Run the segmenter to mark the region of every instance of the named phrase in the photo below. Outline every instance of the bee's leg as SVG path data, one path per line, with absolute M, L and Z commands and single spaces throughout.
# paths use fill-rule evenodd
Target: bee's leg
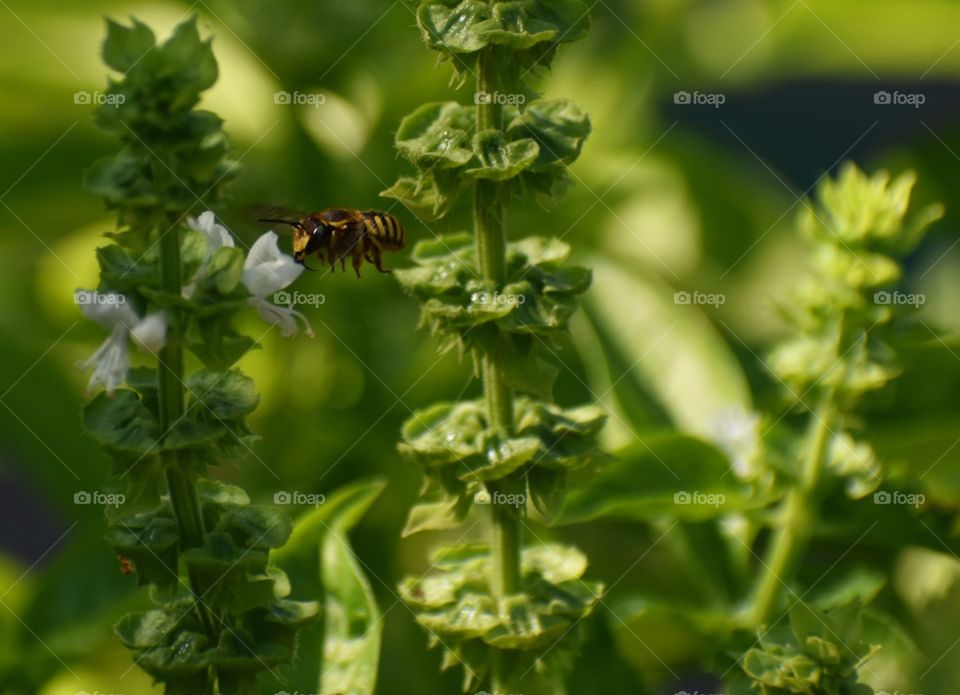
M 360 244 L 358 244 L 353 248 L 352 259 L 352 266 L 358 278 L 361 277 L 360 269 L 363 261 L 363 251 Z
M 371 250 L 373 257 L 372 261 L 379 272 L 384 273 L 390 273 L 390 270 L 384 268 L 382 264 L 382 255 L 381 250 L 379 246 L 373 246 Z

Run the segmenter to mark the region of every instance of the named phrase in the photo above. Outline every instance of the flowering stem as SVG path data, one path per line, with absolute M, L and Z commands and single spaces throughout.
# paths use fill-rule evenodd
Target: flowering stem
M 497 183 L 481 179 L 476 185 L 474 193 L 474 227 L 480 272 L 483 278 L 492 282 L 498 290 L 506 282 L 506 236 L 503 199 Z M 491 562 L 490 591 L 497 600 L 522 591 L 521 559 L 521 531 L 519 519 L 514 511 L 506 505 L 498 503 L 500 489 L 492 486 L 491 522 L 492 528 L 490 542 Z M 486 352 L 482 357 L 482 373 L 488 420 L 491 429 L 503 437 L 509 437 L 513 430 L 513 405 L 512 392 L 505 383 L 501 368 L 492 354 Z M 477 129 L 501 128 L 502 114 L 500 105 L 488 101 L 476 105 Z M 479 55 L 477 91 L 493 94 L 495 74 L 488 49 Z M 493 649 L 492 685 L 495 691 L 510 692 L 511 688 L 505 677 L 500 650 Z
M 763 563 L 764 572 L 755 594 L 751 611 L 750 622 L 753 627 L 767 623 L 778 604 L 782 591 L 792 575 L 808 543 L 810 535 L 810 520 L 814 517 L 815 494 L 825 463 L 831 429 L 837 415 L 834 388 L 829 388 L 824 391 L 818 407 L 813 411 L 805 464 L 796 485 L 789 492 L 783 506 L 780 521 L 781 525 L 771 540 L 766 559 Z
M 169 310 L 169 327 L 164 346 L 158 354 L 158 391 L 160 428 L 164 438 L 183 417 L 185 389 L 181 322 L 176 310 Z M 178 526 L 181 550 L 204 545 L 204 530 L 198 491 L 193 477 L 184 469 L 176 451 L 162 450 L 161 457 L 170 503 Z M 182 289 L 179 223 L 170 224 L 166 215 L 160 215 L 159 233 L 161 290 L 170 296 L 179 297 Z M 189 577 L 191 588 L 198 601 L 197 611 L 207 634 L 215 639 L 216 635 L 210 613 L 200 601 L 203 591 L 198 577 L 191 571 Z

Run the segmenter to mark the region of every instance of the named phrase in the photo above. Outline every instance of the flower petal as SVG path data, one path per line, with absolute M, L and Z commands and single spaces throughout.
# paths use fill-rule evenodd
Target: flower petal
M 261 299 L 288 286 L 303 272 L 304 268 L 290 256 L 279 251 L 277 235 L 271 231 L 261 236 L 252 246 L 244 263 L 243 283 L 254 297 Z
M 234 247 L 234 241 L 231 233 L 225 226 L 217 223 L 214 213 L 208 210 L 202 213 L 196 218 L 188 218 L 187 222 L 188 226 L 204 234 L 207 243 L 206 258 L 209 259 L 215 251 L 222 247 Z
M 108 337 L 86 362 L 81 364 L 80 368 L 84 370 L 88 369 L 92 366 L 94 370 L 88 383 L 87 392 L 91 393 L 100 386 L 104 386 L 107 392 L 111 393 L 125 382 L 129 364 L 129 359 L 127 341 L 127 328 L 118 322 L 112 329 L 111 333 Z
M 273 261 L 284 255 L 279 249 L 277 233 L 269 231 L 259 237 L 251 247 L 245 260 L 244 267 L 244 271 L 259 265 Z
M 106 330 L 110 330 L 117 325 L 123 325 L 129 328 L 138 323 L 139 318 L 133 310 L 125 295 L 115 292 L 101 293 L 101 292 L 78 289 L 74 293 L 74 300 L 86 318 L 94 321 Z
M 142 350 L 151 354 L 156 354 L 164 347 L 165 343 L 168 324 L 167 315 L 163 312 L 155 312 L 148 315 L 130 331 L 130 335 L 133 340 Z
M 279 325 L 282 337 L 293 337 L 299 332 L 297 318 L 304 324 L 304 329 L 308 336 L 313 337 L 314 331 L 304 315 L 297 311 L 287 307 L 278 306 L 257 297 L 253 297 L 248 300 L 262 318 L 269 323 Z

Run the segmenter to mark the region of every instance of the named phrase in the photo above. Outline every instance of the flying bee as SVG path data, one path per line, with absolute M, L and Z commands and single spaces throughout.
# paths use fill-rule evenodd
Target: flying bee
M 293 254 L 296 261 L 304 265 L 307 257 L 315 254 L 330 265 L 331 270 L 335 270 L 338 260 L 343 271 L 348 257 L 352 258 L 352 266 L 359 279 L 361 266 L 364 260 L 372 263 L 381 273 L 391 272 L 382 266 L 382 252 L 402 250 L 405 243 L 405 230 L 397 218 L 387 213 L 375 210 L 361 210 L 350 208 L 331 208 L 310 213 L 282 208 L 267 208 L 260 222 L 285 224 L 293 228 Z

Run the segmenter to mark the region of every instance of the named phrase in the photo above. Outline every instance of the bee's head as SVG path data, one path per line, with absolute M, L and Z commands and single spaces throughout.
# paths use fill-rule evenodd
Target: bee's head
M 294 260 L 299 263 L 303 263 L 311 237 L 311 235 L 299 226 L 294 228 L 294 234 L 292 246 Z

